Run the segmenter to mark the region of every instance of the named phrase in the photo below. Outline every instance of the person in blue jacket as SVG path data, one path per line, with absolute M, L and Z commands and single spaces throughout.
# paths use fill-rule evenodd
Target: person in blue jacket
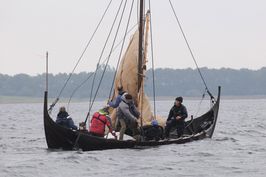
M 117 108 L 121 102 L 122 100 L 122 96 L 127 93 L 124 91 L 123 92 L 123 87 L 119 87 L 118 90 L 118 96 L 112 101 L 108 102 L 108 105 L 113 108 Z
M 67 112 L 65 107 L 60 107 L 59 112 L 57 115 L 56 123 L 65 127 L 75 130 L 77 130 L 77 126 L 74 123 L 74 122 Z

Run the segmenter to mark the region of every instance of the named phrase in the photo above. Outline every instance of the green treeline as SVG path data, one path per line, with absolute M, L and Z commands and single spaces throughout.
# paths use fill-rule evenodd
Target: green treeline
M 215 94 L 217 93 L 217 86 L 221 84 L 223 95 L 234 96 L 266 95 L 266 69 L 265 67 L 259 70 L 252 70 L 244 69 L 238 70 L 222 68 L 223 69 L 216 69 L 200 68 L 205 78 L 210 90 Z M 178 95 L 189 96 L 201 96 L 204 90 L 204 86 L 196 69 L 156 69 L 155 72 L 156 96 L 174 96 Z M 42 97 L 45 86 L 45 74 L 35 76 L 31 76 L 24 74 L 18 74 L 14 76 L 0 74 L 0 96 L 12 96 L 35 97 Z M 56 97 L 69 75 L 65 73 L 61 73 L 55 75 L 49 74 L 49 97 Z M 73 75 L 62 95 L 62 97 L 68 98 L 76 87 L 86 80 L 91 73 L 80 72 L 81 73 Z M 108 67 L 98 94 L 98 98 L 107 98 L 109 94 L 114 74 L 114 69 Z M 80 87 L 74 96 L 74 98 L 89 98 L 91 92 L 92 76 L 84 85 Z M 152 74 L 151 70 L 148 70 L 145 85 L 145 90 L 148 95 L 152 96 Z M 93 94 L 94 94 L 100 80 L 103 68 L 101 68 L 96 76 Z

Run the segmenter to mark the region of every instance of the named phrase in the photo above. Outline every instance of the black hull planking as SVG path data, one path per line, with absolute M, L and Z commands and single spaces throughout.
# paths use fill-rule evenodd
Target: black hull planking
M 138 148 L 149 147 L 172 144 L 181 144 L 189 142 L 206 138 L 211 138 L 213 134 L 216 125 L 219 109 L 221 88 L 219 86 L 217 100 L 213 106 L 208 112 L 201 116 L 192 120 L 186 122 L 188 126 L 185 131 L 188 136 L 182 137 L 184 138 L 166 140 L 154 141 L 148 141 L 138 142 L 130 140 L 126 141 L 117 141 L 119 140 L 101 138 L 89 135 L 90 134 L 70 130 L 55 123 L 48 113 L 47 92 L 45 92 L 44 97 L 44 126 L 45 134 L 47 145 L 49 149 L 55 149 L 72 150 L 74 149 L 74 145 L 79 133 L 81 134 L 77 143 L 78 147 L 84 151 L 100 150 L 113 149 Z

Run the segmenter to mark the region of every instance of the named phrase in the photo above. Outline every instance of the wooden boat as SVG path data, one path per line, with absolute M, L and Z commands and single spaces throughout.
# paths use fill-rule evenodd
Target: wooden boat
M 128 140 L 122 141 L 97 137 L 91 135 L 87 132 L 81 131 L 75 131 L 57 124 L 55 122 L 50 116 L 48 109 L 48 87 L 46 84 L 46 90 L 44 96 L 44 106 L 43 115 L 45 135 L 48 148 L 51 149 L 58 149 L 71 150 L 79 148 L 84 151 L 114 149 L 136 148 L 149 147 L 172 144 L 181 144 L 206 138 L 211 138 L 215 129 L 215 126 L 217 121 L 219 109 L 221 88 L 218 86 L 218 94 L 216 99 L 210 94 L 206 85 L 206 89 L 211 96 L 212 104 L 211 109 L 201 116 L 190 120 L 186 122 L 186 127 L 184 133 L 186 135 L 175 139 L 173 135 L 170 139 L 165 139 L 157 141 L 149 141 L 141 140 L 143 141 Z M 137 95 L 135 92 L 135 98 L 139 96 L 139 107 L 142 107 L 143 102 L 147 103 L 148 101 L 144 93 L 144 79 L 146 68 L 147 34 L 144 41 L 144 28 L 143 19 L 144 14 L 143 12 L 144 0 L 140 0 L 139 31 L 134 34 L 135 38 L 131 40 L 128 49 L 129 52 L 133 50 L 132 48 L 136 49 L 136 45 L 138 45 L 138 52 L 132 52 L 133 54 L 137 53 L 135 67 L 134 82 L 128 81 L 127 76 L 123 82 L 121 81 L 122 75 L 116 83 L 124 84 L 128 86 L 126 92 L 132 92 L 137 89 Z M 149 18 L 146 21 L 146 34 L 149 28 Z M 150 117 L 151 113 L 149 112 L 143 116 Z M 141 117 L 140 125 L 143 126 L 143 121 Z M 123 74 L 127 73 L 127 71 L 123 69 Z M 132 58 L 129 62 L 133 62 Z M 149 108 L 149 104 L 145 109 Z M 136 83 L 135 86 L 131 83 Z M 135 44 L 135 46 L 130 46 Z M 122 85 L 125 89 L 124 85 Z M 47 72 L 48 74 L 48 67 Z
M 219 108 L 220 98 L 220 88 L 219 86 L 217 99 L 212 107 L 208 112 L 201 116 L 192 120 L 186 122 L 187 126 L 185 132 L 186 136 L 181 138 L 165 140 L 155 141 L 143 141 L 139 142 L 131 140 L 125 141 L 121 141 L 113 139 L 108 139 L 92 136 L 87 133 L 80 132 L 69 129 L 55 123 L 48 113 L 47 100 L 47 92 L 45 92 L 44 97 L 44 123 L 45 135 L 48 148 L 55 149 L 73 150 L 75 143 L 79 133 L 81 134 L 77 143 L 77 147 L 85 151 L 98 150 L 113 149 L 117 149 L 145 147 L 151 147 L 160 145 L 177 144 L 181 144 L 189 142 L 206 138 L 211 138 L 213 134 L 217 120 Z

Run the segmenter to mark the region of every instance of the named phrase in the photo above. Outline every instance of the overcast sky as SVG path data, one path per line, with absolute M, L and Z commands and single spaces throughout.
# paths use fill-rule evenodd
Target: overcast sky
M 44 72 L 45 64 L 45 51 L 49 50 L 50 56 L 50 72 L 54 73 L 65 72 L 70 72 L 90 37 L 106 6 L 110 0 L 22 0 L 0 0 L 0 73 L 9 74 L 25 73 L 33 75 Z M 266 65 L 266 0 L 172 0 L 199 64 L 200 67 L 218 68 L 225 67 L 258 69 Z M 152 0 L 152 10 L 155 58 L 155 63 L 156 67 L 181 68 L 195 67 L 186 47 L 185 43 L 177 26 L 169 5 L 168 0 Z M 120 0 L 114 0 L 101 27 L 76 72 L 94 70 L 113 18 Z M 134 11 L 131 22 L 131 27 L 137 22 L 137 9 L 134 5 Z M 118 49 L 113 55 L 110 64 L 115 65 L 119 51 Z M 128 18 L 129 4 L 126 10 L 125 18 Z M 124 33 L 123 27 L 120 32 L 119 41 Z M 103 56 L 105 56 L 109 54 L 108 49 Z M 126 21 L 125 19 L 122 26 L 125 27 Z M 111 47 L 111 41 L 107 48 Z

